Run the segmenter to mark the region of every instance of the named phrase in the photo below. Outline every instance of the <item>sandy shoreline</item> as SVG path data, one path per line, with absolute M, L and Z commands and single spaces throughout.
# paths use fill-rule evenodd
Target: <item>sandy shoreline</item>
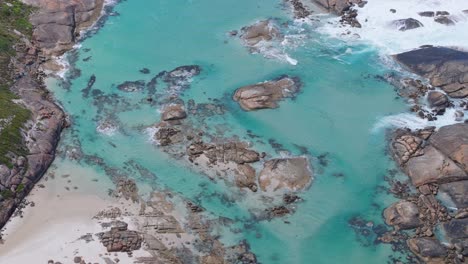
M 34 207 L 28 206 L 24 210 L 23 218 L 16 216 L 11 219 L 4 228 L 4 242 L 0 247 L 0 263 L 46 263 L 50 260 L 58 261 L 64 263 L 71 263 L 76 256 L 83 257 L 87 262 L 98 263 L 104 263 L 106 257 L 112 260 L 118 258 L 123 264 L 132 262 L 126 253 L 115 253 L 109 254 L 104 246 L 93 236 L 94 241 L 88 242 L 79 238 L 84 235 L 98 233 L 103 231 L 99 219 L 92 219 L 101 211 L 116 206 L 132 209 L 136 207 L 129 204 L 122 205 L 123 202 L 108 196 L 106 191 L 114 186 L 108 178 L 100 177 L 92 169 L 81 167 L 75 164 L 67 163 L 62 165 L 60 171 L 52 169 L 36 186 L 26 200 L 34 203 Z M 132 257 L 147 256 L 143 250 L 135 251 Z M 60 173 L 65 170 L 67 174 Z M 99 182 L 94 180 L 99 177 Z

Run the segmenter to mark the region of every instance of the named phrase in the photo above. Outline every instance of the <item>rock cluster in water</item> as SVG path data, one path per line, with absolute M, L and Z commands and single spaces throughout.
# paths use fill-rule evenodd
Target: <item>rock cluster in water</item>
M 383 215 L 387 224 L 394 227 L 395 231 L 386 233 L 380 237 L 381 241 L 392 243 L 405 242 L 410 250 L 421 260 L 427 263 L 462 263 L 468 256 L 468 198 L 468 123 L 460 123 L 442 127 L 437 130 L 433 127 L 418 130 L 400 129 L 394 132 L 390 145 L 390 150 L 395 160 L 404 173 L 408 175 L 417 192 L 413 193 L 407 188 L 393 188 L 393 193 L 404 199 L 393 204 L 384 211 Z M 453 105 L 450 99 L 457 98 L 466 98 L 466 94 L 468 78 L 468 53 L 441 47 L 426 47 L 394 56 L 397 61 L 419 75 L 428 78 L 432 87 L 428 87 L 415 80 L 408 81 L 409 85 L 398 89 L 404 94 L 406 89 L 412 89 L 413 93 L 406 91 L 415 101 L 426 93 L 429 106 L 439 112 Z M 448 243 L 442 243 L 439 236 L 435 236 L 436 230 L 443 230 L 445 238 Z M 398 230 L 413 229 L 414 233 L 408 235 Z M 433 90 L 433 87 L 440 87 L 442 91 Z M 421 117 L 426 118 L 423 112 Z M 427 16 L 432 14 L 423 14 Z
M 245 110 L 248 111 L 267 108 L 274 108 L 278 107 L 278 102 L 285 98 L 294 98 L 299 91 L 301 86 L 299 78 L 284 76 L 270 81 L 242 87 L 236 90 L 233 96 L 233 99 L 238 102 L 241 107 Z

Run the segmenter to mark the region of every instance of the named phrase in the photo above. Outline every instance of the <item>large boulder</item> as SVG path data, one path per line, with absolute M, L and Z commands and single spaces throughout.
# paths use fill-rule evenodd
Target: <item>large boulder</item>
M 284 189 L 290 191 L 297 191 L 302 190 L 309 186 L 312 180 L 312 171 L 310 167 L 308 159 L 303 157 L 295 157 L 291 158 L 272 159 L 264 163 L 264 166 L 259 176 L 259 182 L 260 186 L 263 191 L 275 191 L 280 189 Z
M 447 251 L 445 247 L 437 240 L 432 238 L 422 237 L 424 238 L 413 238 L 408 240 L 407 243 L 411 251 L 422 260 L 426 263 L 431 264 L 442 264 L 446 263 L 444 260 L 447 255 Z
M 464 123 L 459 123 L 461 124 L 456 124 L 442 127 L 435 133 L 431 136 L 429 140 L 431 144 L 453 160 L 468 173 L 468 124 Z
M 392 21 L 391 24 L 393 26 L 399 30 L 401 31 L 405 31 L 418 28 L 421 27 L 423 27 L 423 24 L 419 21 L 415 19 L 411 18 L 406 18 L 408 19 L 401 19 Z
M 468 238 L 468 218 L 463 218 L 465 219 L 453 219 L 449 222 L 443 224 L 443 228 L 447 237 L 451 240 L 455 240 Z
M 407 174 L 411 179 L 413 184 L 417 187 L 425 184 L 434 183 L 443 183 L 465 179 L 468 179 L 468 175 L 454 162 L 433 146 L 428 146 L 422 149 L 423 153 L 422 155 L 410 158 L 405 164 L 404 169 Z
M 444 108 L 448 106 L 449 101 L 446 95 L 443 93 L 439 91 L 430 91 L 427 96 L 427 99 L 430 107 L 435 108 Z
M 233 99 L 238 102 L 241 107 L 245 110 L 248 111 L 267 108 L 274 108 L 278 107 L 278 102 L 284 98 L 294 98 L 300 89 L 300 82 L 298 78 L 284 76 L 274 80 L 256 84 L 242 87 L 236 90 L 234 94 Z
M 398 62 L 406 67 L 410 70 L 419 75 L 430 79 L 431 84 L 444 90 L 450 97 L 461 98 L 468 96 L 468 52 L 465 52 L 443 47 L 427 47 L 419 49 L 395 55 L 394 57 Z
M 453 203 L 457 208 L 468 208 L 468 180 L 464 180 L 466 181 L 460 181 L 447 183 L 439 185 L 439 192 L 448 196 Z
M 242 34 L 241 33 L 240 37 L 244 42 L 246 46 L 251 47 L 255 47 L 259 43 L 263 41 L 271 41 L 277 39 L 281 39 L 282 36 L 278 28 L 274 24 L 271 20 L 263 20 L 256 23 L 250 26 L 243 27 L 241 30 Z
M 417 205 L 411 202 L 407 201 L 400 201 L 391 205 L 391 206 L 384 210 L 384 214 L 385 222 L 389 225 L 394 226 L 398 229 L 412 229 L 417 227 L 421 225 L 421 222 L 419 218 L 419 210 Z

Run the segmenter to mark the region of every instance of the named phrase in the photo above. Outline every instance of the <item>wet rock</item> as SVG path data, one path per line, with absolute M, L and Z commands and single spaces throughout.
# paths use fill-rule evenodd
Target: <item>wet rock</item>
M 235 178 L 236 184 L 239 188 L 247 188 L 254 192 L 258 191 L 258 187 L 256 181 L 256 173 L 255 169 L 251 166 L 247 164 L 239 164 L 237 167 L 236 180 Z
M 427 98 L 429 103 L 429 106 L 433 108 L 444 108 L 448 106 L 449 100 L 448 102 L 448 98 L 444 93 L 437 91 L 430 91 L 428 94 Z
M 332 12 L 338 15 L 340 15 L 345 11 L 349 10 L 352 5 L 361 3 L 366 1 L 358 0 L 314 0 L 314 2 L 315 2 L 326 9 L 330 12 Z
M 401 19 L 392 21 L 391 24 L 399 30 L 401 31 L 405 31 L 418 28 L 421 27 L 423 27 L 423 24 L 417 20 L 412 18 L 408 18 L 406 19 Z
M 436 16 L 447 16 L 451 14 L 447 11 L 437 11 L 436 14 Z
M 295 17 L 296 18 L 300 19 L 308 17 L 311 13 L 303 4 L 301 0 L 285 0 L 289 2 L 290 2 L 294 9 L 294 13 Z
M 423 11 L 425 12 L 420 12 L 417 14 L 423 17 L 433 17 L 435 16 L 435 12 L 431 11 Z
M 461 98 L 468 96 L 468 53 L 444 47 L 427 47 L 419 49 L 395 55 L 394 58 L 401 64 L 405 66 L 410 70 L 419 75 L 430 79 L 431 85 L 439 87 L 447 93 L 450 97 Z
M 454 25 L 455 25 L 455 21 L 447 16 L 443 15 L 445 16 L 438 16 L 434 18 L 434 21 L 441 24 L 449 26 Z
M 233 162 L 237 164 L 243 164 L 256 162 L 260 160 L 260 155 L 257 151 L 250 150 L 246 144 L 241 142 L 230 142 L 213 144 L 209 144 L 201 142 L 190 144 L 190 146 L 187 149 L 187 154 L 193 159 L 194 159 L 201 155 L 205 155 L 209 160 L 212 163 L 222 162 L 223 163 Z
M 162 120 L 166 121 L 177 120 L 183 119 L 187 117 L 187 115 L 184 106 L 181 104 L 172 104 L 165 107 L 162 113 Z
M 272 208 L 266 209 L 267 217 L 269 219 L 277 218 L 278 217 L 282 217 L 287 215 L 291 213 L 290 209 L 284 206 L 277 206 Z
M 245 45 L 249 47 L 254 47 L 261 42 L 267 41 L 277 40 L 283 38 L 278 28 L 274 24 L 271 20 L 263 20 L 265 21 L 260 21 L 250 26 L 244 27 L 241 29 L 241 33 L 240 37 L 244 42 Z
M 450 198 L 457 208 L 468 208 L 468 181 L 459 181 L 455 182 L 447 183 L 439 185 L 439 192 L 446 194 Z
M 437 262 L 441 264 L 446 262 L 443 261 L 447 254 L 447 251 L 441 244 L 438 240 L 431 238 L 413 238 L 406 241 L 411 251 L 422 260 L 428 263 L 436 264 Z
M 274 108 L 278 107 L 278 102 L 284 98 L 294 98 L 299 91 L 301 85 L 299 79 L 284 76 L 274 80 L 242 87 L 236 90 L 234 94 L 233 99 L 238 102 L 243 109 L 247 111 L 269 108 Z
M 421 225 L 419 217 L 419 210 L 417 205 L 411 202 L 407 201 L 400 201 L 395 203 L 386 209 L 384 211 L 385 222 L 389 225 L 394 226 L 398 229 L 412 229 L 417 227 Z
M 159 127 L 157 132 L 156 132 L 154 136 L 155 138 L 161 146 L 166 146 L 183 141 L 183 135 L 179 129 L 174 127 L 164 126 L 163 127 Z
M 290 191 L 297 191 L 302 190 L 309 186 L 312 180 L 312 172 L 307 158 L 301 157 L 294 157 L 292 158 L 273 159 L 264 163 L 264 166 L 259 176 L 259 182 L 260 186 L 263 191 L 275 191 L 280 189 L 284 189 Z

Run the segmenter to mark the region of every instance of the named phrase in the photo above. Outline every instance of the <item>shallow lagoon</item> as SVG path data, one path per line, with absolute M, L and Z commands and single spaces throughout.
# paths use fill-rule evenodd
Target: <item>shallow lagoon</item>
M 375 237 L 358 235 L 348 222 L 355 215 L 381 224 L 381 211 L 391 198 L 377 190 L 392 163 L 385 154 L 384 130 L 372 130 L 377 121 L 384 116 L 406 111 L 405 103 L 397 99 L 392 87 L 374 77 L 390 71 L 381 61 L 376 50 L 367 46 L 350 46 L 317 33 L 312 25 L 291 23 L 284 31 L 291 41 L 288 45 L 280 45 L 273 55 L 288 55 L 299 62 L 295 66 L 284 60 L 264 57 L 272 54 L 250 54 L 237 38 L 228 36 L 227 32 L 266 18 L 277 18 L 282 22 L 290 20 L 289 8 L 274 0 L 249 1 L 169 0 L 151 1 L 134 0 L 121 2 L 114 10 L 121 15 L 110 17 L 103 28 L 96 34 L 84 41 L 76 54 L 75 68 L 80 70 L 80 76 L 70 80 L 71 86 L 54 85 L 53 92 L 73 120 L 73 129 L 65 132 L 62 149 L 72 146 L 79 140 L 83 153 L 103 158 L 107 166 L 121 169 L 123 173 L 138 180 L 142 190 L 153 188 L 167 188 L 201 204 L 212 217 L 227 217 L 235 220 L 234 224 L 219 231 L 226 243 L 246 238 L 262 263 L 385 263 L 391 253 L 389 245 L 373 245 Z M 256 209 L 261 201 L 257 196 L 243 195 L 223 182 L 214 182 L 164 153 L 154 144 L 144 128 L 159 122 L 159 106 L 146 103 L 144 93 L 127 93 L 119 91 L 116 86 L 126 81 L 149 80 L 161 71 L 170 70 L 183 65 L 201 65 L 202 74 L 194 78 L 190 88 L 180 96 L 187 102 L 191 98 L 197 103 L 206 103 L 218 98 L 226 109 L 225 114 L 206 118 L 204 125 L 209 131 L 219 128 L 227 137 L 235 135 L 252 142 L 254 150 L 266 151 L 272 156 L 288 155 L 285 151 L 277 153 L 268 142 L 272 138 L 285 150 L 297 156 L 305 147 L 310 154 L 315 176 L 312 186 L 300 195 L 305 201 L 297 204 L 296 213 L 283 219 L 255 222 L 250 211 Z M 230 96 L 237 87 L 274 78 L 283 74 L 299 76 L 303 83 L 302 91 L 295 100 L 284 100 L 278 109 L 244 113 Z M 113 103 L 95 105 L 93 96 L 83 97 L 83 90 L 93 74 L 97 77 L 92 89 L 119 96 L 109 97 Z M 96 127 L 105 120 L 111 121 L 118 129 L 99 134 Z M 156 175 L 142 175 L 125 162 L 133 161 Z M 157 95 L 165 96 L 165 85 L 157 85 Z M 145 75 L 138 71 L 147 67 L 152 73 Z M 247 130 L 260 137 L 253 139 L 247 136 Z M 55 163 L 59 167 L 62 161 L 58 159 Z

